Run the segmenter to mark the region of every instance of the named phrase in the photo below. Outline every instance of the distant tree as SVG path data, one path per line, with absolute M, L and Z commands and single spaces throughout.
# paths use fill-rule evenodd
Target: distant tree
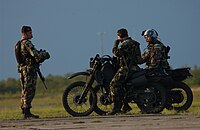
M 83 80 L 81 81 L 85 81 L 87 79 L 83 76 L 79 76 L 75 78 L 71 79 L 66 78 L 68 77 L 72 74 L 70 73 L 68 73 L 62 76 L 60 75 L 49 75 L 44 78 L 46 79 L 45 81 L 47 85 L 48 89 L 47 91 L 44 91 L 45 89 L 40 79 L 38 77 L 37 89 L 37 93 L 41 93 L 39 94 L 46 92 L 50 94 L 63 93 L 66 87 L 73 82 Z M 9 94 L 20 93 L 21 89 L 20 83 L 19 80 L 20 79 L 8 78 L 9 79 L 0 81 L 0 94 Z M 200 86 L 200 67 L 194 66 L 190 71 L 193 76 L 189 78 L 184 81 L 185 82 L 190 86 Z
M 190 73 L 191 71 L 192 77 L 188 78 L 185 82 L 189 84 L 191 86 L 200 86 L 200 68 L 196 66 L 195 66 L 191 69 Z

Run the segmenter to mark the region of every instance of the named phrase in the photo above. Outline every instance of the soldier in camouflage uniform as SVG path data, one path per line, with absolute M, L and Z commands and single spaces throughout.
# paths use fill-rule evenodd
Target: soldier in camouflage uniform
M 147 50 L 142 54 L 143 62 L 146 62 L 146 65 L 147 69 L 152 70 L 154 70 L 154 72 L 163 73 L 163 70 L 166 70 L 170 68 L 169 64 L 167 60 L 169 57 L 168 58 L 168 53 L 170 48 L 165 46 L 162 42 L 159 41 L 157 37 L 158 37 L 158 33 L 153 29 L 150 29 L 143 31 L 142 35 L 146 40 L 147 44 L 148 42 Z
M 39 116 L 37 115 L 35 115 L 30 112 L 31 104 L 32 101 L 35 95 L 36 88 L 37 76 L 38 63 L 41 57 L 40 56 L 39 52 L 34 46 L 31 42 L 30 40 L 33 36 L 32 35 L 32 31 L 30 26 L 23 26 L 21 32 L 22 30 L 21 47 L 21 51 L 23 62 L 19 64 L 18 62 L 18 69 L 20 76 L 20 82 L 22 87 L 21 104 L 21 108 L 23 116 L 25 119 L 28 118 L 39 118 Z
M 139 45 L 141 45 L 136 41 L 132 39 L 132 38 L 128 36 L 128 33 L 126 29 L 122 28 L 123 29 L 119 29 L 117 32 L 118 39 L 114 41 L 114 46 L 112 50 L 114 55 L 119 59 L 119 68 L 117 72 L 113 78 L 110 84 L 111 91 L 111 95 L 113 98 L 114 106 L 113 110 L 107 115 L 113 115 L 117 113 L 120 113 L 122 108 L 122 111 L 126 112 L 131 110 L 131 108 L 128 104 L 128 103 L 123 103 L 124 91 L 124 89 L 122 85 L 126 80 L 128 76 L 132 74 L 136 71 L 140 69 L 138 65 L 137 65 L 140 61 L 141 63 L 141 54 Z M 121 44 L 119 47 L 119 43 L 121 42 Z

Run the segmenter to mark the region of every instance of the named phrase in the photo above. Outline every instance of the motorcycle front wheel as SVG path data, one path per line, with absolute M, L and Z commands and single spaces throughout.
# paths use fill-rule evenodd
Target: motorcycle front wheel
M 155 83 L 151 84 L 150 84 L 142 88 L 143 89 L 141 94 L 139 94 L 139 99 L 141 99 L 137 103 L 138 108 L 143 112 L 141 113 L 151 114 L 158 113 L 162 112 L 165 107 L 166 103 L 166 92 L 165 88 L 162 85 Z
M 90 115 L 93 111 L 96 104 L 97 99 L 96 98 L 96 94 L 94 92 L 93 88 L 91 87 L 88 88 L 88 91 L 85 97 L 81 98 L 83 99 L 81 101 L 80 98 L 82 94 L 85 90 L 85 84 L 87 83 L 80 81 L 73 83 L 66 88 L 63 94 L 62 101 L 63 99 L 63 105 L 65 109 L 70 115 L 75 116 L 86 116 Z

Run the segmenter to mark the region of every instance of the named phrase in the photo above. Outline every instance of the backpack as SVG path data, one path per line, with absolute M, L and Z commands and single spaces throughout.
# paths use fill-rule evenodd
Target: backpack
M 18 41 L 15 45 L 15 49 L 14 47 L 15 52 L 15 56 L 18 64 L 22 64 L 23 62 L 23 57 L 21 51 L 21 42 L 25 39 Z
M 170 47 L 168 46 L 166 47 L 165 48 L 165 53 L 166 59 L 170 59 L 169 53 L 170 49 Z

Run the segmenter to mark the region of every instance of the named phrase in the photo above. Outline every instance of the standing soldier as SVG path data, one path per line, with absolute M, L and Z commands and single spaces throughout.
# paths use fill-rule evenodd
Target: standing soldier
M 31 104 L 32 101 L 35 95 L 37 78 L 37 73 L 39 69 L 39 63 L 43 62 L 46 59 L 50 58 L 50 57 L 49 53 L 43 51 L 43 52 L 37 50 L 31 42 L 30 39 L 33 38 L 31 26 L 23 26 L 21 30 L 22 34 L 22 38 L 21 39 L 18 43 L 19 43 L 18 46 L 16 44 L 15 51 L 15 52 L 18 64 L 18 71 L 20 75 L 20 82 L 22 87 L 21 104 L 22 116 L 23 114 L 24 119 L 31 118 L 39 118 L 39 116 L 37 115 L 35 115 L 30 112 Z
M 117 71 L 110 84 L 111 92 L 112 97 L 113 97 L 114 106 L 113 110 L 107 115 L 113 115 L 117 113 L 121 112 L 121 107 L 123 106 L 122 111 L 125 112 L 130 111 L 131 109 L 131 107 L 125 102 L 123 102 L 124 89 L 122 85 L 128 77 L 136 71 L 140 69 L 138 65 L 137 64 L 141 62 L 141 53 L 139 45 L 141 45 L 136 41 L 132 39 L 132 38 L 128 36 L 128 32 L 126 29 L 122 28 L 117 31 L 117 35 L 118 37 L 116 41 L 115 39 L 113 50 L 112 50 L 114 55 L 119 59 L 119 68 Z M 121 44 L 119 47 L 119 43 L 121 42 Z
M 168 46 L 166 47 L 163 43 L 158 40 L 158 32 L 153 29 L 149 29 L 142 32 L 142 37 L 143 35 L 145 39 L 148 44 L 147 46 L 147 50 L 142 54 L 143 62 L 146 62 L 146 65 L 147 69 L 152 70 L 153 70 L 157 73 L 155 74 L 162 74 L 163 70 L 171 69 L 170 68 L 169 64 L 167 60 L 169 58 L 168 54 L 170 47 Z

